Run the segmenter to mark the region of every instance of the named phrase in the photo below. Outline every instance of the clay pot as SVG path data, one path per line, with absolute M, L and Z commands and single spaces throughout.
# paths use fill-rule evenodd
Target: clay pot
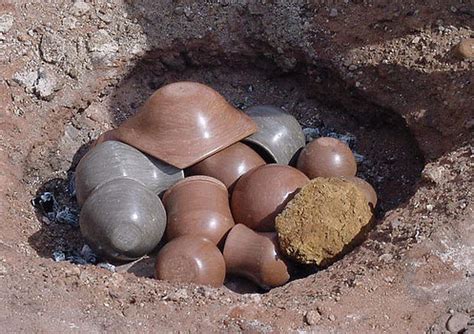
M 230 231 L 226 240 L 223 253 L 226 266 L 227 273 L 231 274 L 240 275 L 249 279 L 265 289 L 268 289 L 285 284 L 290 278 L 288 266 L 279 254 L 276 233 L 257 233 L 242 224 L 238 224 Z
M 166 232 L 167 239 L 170 240 L 185 235 L 202 236 L 208 239 L 218 246 L 226 234 L 234 225 L 234 221 L 230 210 L 227 190 L 224 184 L 216 179 L 206 176 L 191 176 L 177 183 L 164 194 L 163 200 L 168 216 L 168 222 Z
M 141 257 L 153 250 L 159 243 L 164 233 L 166 224 L 166 215 L 165 210 L 158 196 L 139 183 L 130 179 L 123 178 L 110 181 L 102 185 L 93 191 L 85 202 L 80 214 L 80 229 L 87 243 L 97 254 L 112 260 L 133 260 Z
M 210 241 L 202 237 L 196 236 L 186 235 L 175 239 L 166 244 L 160 251 L 157 256 L 156 263 L 155 277 L 161 280 L 165 280 L 173 282 L 179 282 L 192 283 L 217 287 L 222 286 L 225 278 L 225 263 L 222 255 L 218 248 Z
M 355 177 L 342 177 L 345 179 L 355 184 L 358 189 L 362 192 L 369 203 L 373 210 L 374 209 L 377 203 L 377 195 L 373 187 L 366 181 L 360 178 L 353 176 Z
M 81 205 L 95 188 L 113 179 L 124 177 L 132 179 L 142 184 L 155 193 L 159 194 L 184 177 L 183 171 L 154 158 L 148 156 L 136 149 L 124 143 L 112 140 L 100 143 L 89 151 L 81 160 L 76 168 L 76 178 L 75 176 L 77 202 Z
M 357 169 L 357 164 L 353 154 L 349 147 L 344 143 L 336 139 L 328 137 L 321 137 L 309 143 L 300 153 L 297 163 L 297 168 L 305 174 L 311 179 L 318 177 L 328 177 L 351 176 L 355 176 Z
M 186 168 L 206 158 L 250 135 L 256 131 L 256 125 L 249 117 L 229 104 L 221 95 L 211 88 L 195 82 L 177 82 L 163 87 L 156 91 L 145 103 L 137 113 L 122 124 L 116 131 L 117 139 L 127 143 L 155 157 L 179 168 Z
M 248 171 L 254 168 L 265 164 L 265 162 L 254 150 L 242 143 L 235 143 L 227 148 L 205 159 L 194 166 L 190 167 L 189 172 L 193 175 L 205 175 L 213 177 L 223 182 L 230 192 L 238 179 Z
M 245 111 L 255 122 L 258 128 L 257 132 L 245 139 L 244 142 L 248 144 L 263 156 L 270 163 L 289 164 L 295 155 L 305 144 L 305 137 L 301 127 L 297 120 L 293 116 L 274 106 L 264 105 L 251 107 Z
M 232 212 L 235 222 L 244 224 L 257 231 L 266 232 L 270 232 L 274 231 L 274 220 L 278 213 L 282 211 L 286 204 L 296 193 L 299 189 L 310 181 L 303 173 L 292 167 L 284 165 L 270 164 L 253 169 L 241 177 L 237 182 L 232 193 L 231 204 Z

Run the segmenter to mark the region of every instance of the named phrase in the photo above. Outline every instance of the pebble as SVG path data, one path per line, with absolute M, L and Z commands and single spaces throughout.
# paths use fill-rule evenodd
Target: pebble
M 90 9 L 90 5 L 83 1 L 79 0 L 80 1 L 75 1 L 73 5 L 70 10 L 71 14 L 78 17 L 82 16 L 87 13 Z
M 100 59 L 107 59 L 112 57 L 119 49 L 117 42 L 111 37 L 107 30 L 101 29 L 92 34 L 87 44 L 88 49 L 92 54 L 93 58 Z
M 0 262 L 0 277 L 6 275 L 8 271 L 7 270 L 7 269 L 4 264 Z
M 50 101 L 53 99 L 55 93 L 58 89 L 57 86 L 57 82 L 54 76 L 49 72 L 42 70 L 38 70 L 38 79 L 35 85 L 35 95 L 43 100 Z
M 329 15 L 330 17 L 334 17 L 338 16 L 338 10 L 336 8 L 332 8 L 330 11 Z
M 5 14 L 0 16 L 0 33 L 7 33 L 12 27 L 14 22 L 14 18 L 10 15 L 9 14 Z
M 456 47 L 456 53 L 458 57 L 462 59 L 466 59 L 470 60 L 474 59 L 474 38 L 469 38 L 462 40 Z
M 467 328 L 467 325 L 470 320 L 469 316 L 465 314 L 457 312 L 456 312 L 452 315 L 451 315 L 446 324 L 446 328 L 449 332 L 456 333 L 460 332 L 466 328 Z
M 308 325 L 313 326 L 319 323 L 321 319 L 321 316 L 319 312 L 314 310 L 309 310 L 311 311 L 306 312 L 305 317 L 304 316 L 305 321 Z

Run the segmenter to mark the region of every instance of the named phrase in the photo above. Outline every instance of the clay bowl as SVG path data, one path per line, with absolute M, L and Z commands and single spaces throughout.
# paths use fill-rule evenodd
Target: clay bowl
M 154 158 L 148 156 L 136 149 L 122 142 L 110 140 L 102 142 L 91 149 L 81 160 L 76 168 L 76 196 L 79 205 L 82 205 L 93 190 L 97 187 L 113 179 L 117 178 L 126 177 L 134 180 L 144 185 L 155 193 L 159 194 L 184 177 L 183 171 Z
M 357 164 L 351 149 L 343 142 L 333 138 L 327 137 L 321 137 L 310 142 L 301 152 L 298 158 L 297 164 L 297 168 L 305 174 L 311 179 L 318 177 L 330 177 L 351 176 L 355 176 L 357 169 Z
M 207 238 L 215 244 L 219 245 L 226 234 L 234 225 L 234 221 L 230 209 L 227 190 L 224 184 L 216 179 L 206 176 L 192 176 L 179 181 L 164 194 L 163 200 L 168 216 L 168 220 L 166 232 L 167 239 L 170 240 L 185 235 L 201 236 Z
M 110 181 L 102 185 L 92 192 L 84 204 L 80 214 L 80 230 L 87 243 L 97 254 L 112 260 L 127 261 L 142 257 L 154 249 L 160 241 L 164 233 L 166 224 L 166 215 L 165 210 L 158 196 L 141 184 L 131 179 L 122 178 Z
M 252 119 L 232 106 L 218 93 L 210 87 L 194 82 L 177 82 L 163 87 L 156 91 L 145 103 L 137 113 L 122 124 L 117 130 L 115 134 L 118 140 L 125 142 L 159 159 L 179 168 L 186 168 L 206 158 L 252 134 L 256 131 L 256 126 Z
M 342 177 L 345 179 L 355 184 L 358 189 L 362 192 L 372 208 L 373 210 L 376 206 L 377 202 L 377 194 L 372 186 L 366 181 L 358 177 L 352 176 L 354 177 Z
M 274 106 L 264 105 L 251 107 L 245 111 L 255 122 L 258 128 L 257 132 L 245 139 L 244 142 L 250 145 L 260 153 L 270 163 L 289 164 L 295 155 L 305 144 L 305 137 L 301 127 L 297 120 L 293 116 Z
M 197 236 L 185 235 L 171 241 L 164 246 L 157 255 L 155 271 L 155 276 L 157 279 L 175 282 L 193 283 L 203 285 L 208 285 L 216 287 L 222 286 L 225 278 L 225 263 L 222 255 L 218 248 L 210 241 L 202 237 Z
M 278 248 L 276 233 L 258 233 L 241 224 L 237 224 L 230 232 L 226 240 L 223 252 L 227 273 L 231 274 L 240 275 L 249 279 L 265 289 L 269 289 L 275 287 L 285 284 L 290 278 L 289 269 L 287 264 L 279 253 Z
M 223 150 L 207 158 L 193 166 L 188 170 L 191 175 L 205 175 L 213 177 L 223 182 L 229 191 L 230 193 L 236 181 L 244 174 L 248 171 L 254 168 L 265 164 L 265 161 L 261 158 L 259 154 L 246 145 L 239 142 L 234 144 Z
M 274 218 L 282 211 L 286 204 L 296 193 L 299 189 L 310 181 L 303 173 L 296 169 L 287 165 L 269 164 L 253 169 L 241 177 L 237 182 L 232 193 L 231 204 L 231 208 L 235 223 L 242 223 L 254 230 L 262 232 L 274 232 Z

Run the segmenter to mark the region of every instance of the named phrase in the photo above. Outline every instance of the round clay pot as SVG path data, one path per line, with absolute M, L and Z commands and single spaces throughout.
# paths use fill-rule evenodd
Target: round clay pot
M 297 168 L 305 174 L 311 179 L 318 177 L 330 177 L 351 176 L 355 176 L 357 169 L 357 164 L 353 154 L 349 147 L 344 143 L 336 139 L 328 137 L 321 137 L 310 142 L 301 152 L 298 158 L 297 164 Z
M 213 177 L 223 182 L 230 192 L 238 179 L 248 171 L 254 168 L 265 164 L 265 161 L 261 158 L 259 154 L 246 145 L 239 142 L 234 144 L 223 150 L 209 157 L 189 168 L 189 172 L 193 175 L 205 175 Z
M 289 164 L 295 155 L 305 144 L 305 137 L 301 127 L 295 117 L 285 112 L 281 109 L 277 107 L 268 105 L 261 105 L 252 107 L 244 111 L 256 122 L 258 128 L 257 132 L 244 139 L 244 142 L 250 145 L 258 151 L 262 156 L 266 158 L 268 163 Z
M 116 134 L 117 139 L 127 143 L 155 157 L 179 168 L 186 168 L 206 158 L 252 134 L 256 131 L 256 124 L 252 119 L 228 103 L 221 95 L 211 88 L 202 84 L 193 82 L 177 82 L 163 87 L 158 90 L 146 101 L 137 114 L 128 119 L 117 129 Z
M 112 260 L 128 261 L 142 257 L 154 249 L 160 241 L 164 233 L 166 224 L 166 215 L 165 210 L 158 196 L 139 183 L 130 179 L 123 178 L 110 181 L 102 185 L 93 191 L 83 205 L 80 215 L 80 229 L 87 243 L 97 254 Z
M 148 156 L 136 149 L 124 143 L 117 141 L 112 140 L 102 142 L 91 149 L 80 161 L 76 168 L 76 174 L 75 178 L 76 188 L 76 196 L 79 205 L 82 205 L 93 190 L 99 186 L 113 179 L 125 177 L 132 179 L 140 183 L 157 194 L 159 194 L 184 177 L 183 170 L 176 168 L 161 161 Z
M 240 275 L 249 279 L 265 289 L 268 289 L 285 284 L 290 278 L 289 270 L 287 264 L 282 258 L 278 249 L 276 233 L 258 233 L 241 224 L 237 224 L 229 233 L 226 240 L 223 252 L 227 273 L 231 274 Z
M 266 232 L 270 232 L 274 231 L 274 221 L 276 216 L 282 211 L 286 204 L 297 192 L 302 187 L 310 181 L 301 171 L 286 165 L 269 164 L 253 169 L 241 177 L 237 182 L 232 193 L 231 204 L 232 212 L 235 222 L 244 224 L 257 231 Z
M 224 184 L 218 180 L 211 177 L 201 175 L 188 177 L 178 182 L 165 193 L 163 197 L 163 201 L 168 215 L 168 222 L 166 232 L 167 239 L 170 240 L 185 235 L 201 236 L 207 238 L 215 244 L 219 245 L 226 234 L 234 225 L 234 221 L 230 209 L 227 190 Z
M 210 241 L 202 237 L 196 236 L 186 235 L 175 239 L 166 244 L 158 253 L 156 261 L 156 267 L 155 275 L 157 279 L 175 282 L 193 283 L 203 285 L 208 285 L 216 287 L 222 286 L 225 278 L 225 263 L 222 255 L 218 248 Z
M 369 203 L 373 210 L 374 209 L 377 203 L 377 194 L 372 186 L 366 181 L 358 177 L 353 176 L 355 177 L 342 177 L 345 179 L 355 184 L 358 189 L 363 193 Z

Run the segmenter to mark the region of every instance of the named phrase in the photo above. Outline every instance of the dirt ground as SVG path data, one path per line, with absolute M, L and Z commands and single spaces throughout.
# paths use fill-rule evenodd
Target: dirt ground
M 145 331 L 194 332 L 214 332 L 423 333 L 474 332 L 474 226 L 474 147 L 474 62 L 457 58 L 453 48 L 463 38 L 474 37 L 474 4 L 471 0 L 393 1 L 268 1 L 228 0 L 204 1 L 139 0 L 43 1 L 4 0 L 0 1 L 0 325 L 7 332 L 141 332 Z M 48 220 L 30 204 L 33 197 L 47 190 L 55 194 L 62 205 L 77 209 L 68 189 L 77 162 L 100 133 L 117 125 L 134 112 L 153 91 L 165 84 L 179 80 L 192 80 L 210 84 L 240 109 L 263 103 L 278 105 L 295 115 L 309 133 L 343 134 L 359 158 L 359 175 L 373 183 L 380 197 L 376 226 L 364 243 L 331 267 L 264 293 L 237 281 L 219 289 L 161 282 L 149 277 L 147 262 L 114 272 L 92 265 L 78 265 L 52 259 L 55 251 L 81 250 L 83 243 L 77 227 Z

